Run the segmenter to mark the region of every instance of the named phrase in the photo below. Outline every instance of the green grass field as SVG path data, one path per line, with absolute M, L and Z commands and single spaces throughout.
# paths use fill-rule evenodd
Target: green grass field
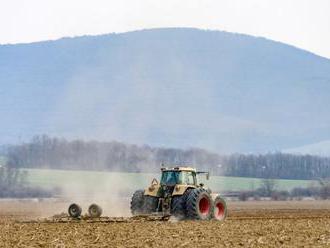
M 72 187 L 79 186 L 88 189 L 98 189 L 102 190 L 104 188 L 125 188 L 125 191 L 135 191 L 133 190 L 147 187 L 153 178 L 159 178 L 159 174 L 139 173 L 102 172 L 90 171 L 81 171 L 59 170 L 35 169 L 27 169 L 29 175 L 28 180 L 31 185 L 49 188 L 58 187 Z M 202 177 L 201 180 L 215 192 L 234 190 L 232 191 L 240 190 L 249 190 L 258 188 L 262 179 L 237 177 L 232 177 L 212 176 L 212 174 L 209 181 Z M 315 181 L 305 180 L 277 180 L 278 189 L 285 190 L 289 190 L 295 187 L 306 187 L 312 184 Z
M 3 165 L 5 165 L 6 161 L 6 158 L 4 156 L 0 156 L 0 166 Z

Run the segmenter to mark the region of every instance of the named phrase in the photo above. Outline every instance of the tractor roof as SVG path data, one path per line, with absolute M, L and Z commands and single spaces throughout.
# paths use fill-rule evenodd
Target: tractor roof
M 165 167 L 161 168 L 161 171 L 189 171 L 196 172 L 196 169 L 192 167 L 187 167 L 177 166 L 175 167 Z

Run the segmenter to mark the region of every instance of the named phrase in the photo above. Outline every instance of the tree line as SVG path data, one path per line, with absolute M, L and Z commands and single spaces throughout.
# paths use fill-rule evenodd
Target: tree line
M 298 155 L 278 153 L 267 153 L 269 154 L 257 155 L 251 155 L 235 154 L 223 157 L 224 169 L 224 175 L 247 177 L 265 178 L 284 179 L 313 179 L 326 178 L 330 177 L 330 157 L 323 157 L 308 155 Z
M 316 182 L 311 183 L 308 187 L 296 187 L 289 190 L 282 190 L 278 188 L 278 182 L 274 179 L 262 179 L 259 187 L 255 189 L 246 190 L 242 190 L 238 192 L 226 192 L 232 195 L 236 193 L 238 199 L 242 201 L 251 200 L 260 200 L 263 198 L 275 200 L 301 200 L 305 198 L 320 200 L 321 199 L 323 200 L 330 199 L 330 183 L 329 179 L 320 179 Z
M 109 142 L 74 140 L 69 141 L 63 138 L 50 137 L 46 135 L 35 136 L 30 142 L 8 146 L 5 152 L 7 166 L 11 168 L 39 168 L 62 169 L 85 170 L 100 170 L 134 172 L 158 172 L 162 164 L 167 165 L 192 165 L 201 170 L 208 170 L 215 175 L 264 178 L 285 179 L 314 179 L 330 177 L 330 158 L 307 155 L 296 155 L 279 153 L 257 154 L 242 154 L 222 155 L 196 148 L 187 149 L 159 148 L 146 145 L 137 146 L 118 142 Z

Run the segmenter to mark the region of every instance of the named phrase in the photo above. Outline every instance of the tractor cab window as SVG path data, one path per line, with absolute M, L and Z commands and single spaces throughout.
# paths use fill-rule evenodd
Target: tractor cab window
M 181 181 L 181 172 L 175 171 L 164 171 L 162 174 L 161 181 L 161 185 L 175 185 L 180 183 Z
M 182 173 L 182 184 L 193 185 L 195 185 L 195 174 L 192 172 L 188 172 L 186 171 Z

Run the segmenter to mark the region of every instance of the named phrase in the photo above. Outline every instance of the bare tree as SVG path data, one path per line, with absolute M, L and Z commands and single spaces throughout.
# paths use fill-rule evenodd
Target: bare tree
M 320 189 L 320 197 L 323 199 L 329 199 L 330 197 L 330 179 L 328 178 L 324 179 L 319 179 Z
M 259 189 L 262 196 L 271 197 L 272 195 L 276 190 L 278 186 L 278 184 L 276 180 L 274 179 L 262 179 L 261 184 Z

